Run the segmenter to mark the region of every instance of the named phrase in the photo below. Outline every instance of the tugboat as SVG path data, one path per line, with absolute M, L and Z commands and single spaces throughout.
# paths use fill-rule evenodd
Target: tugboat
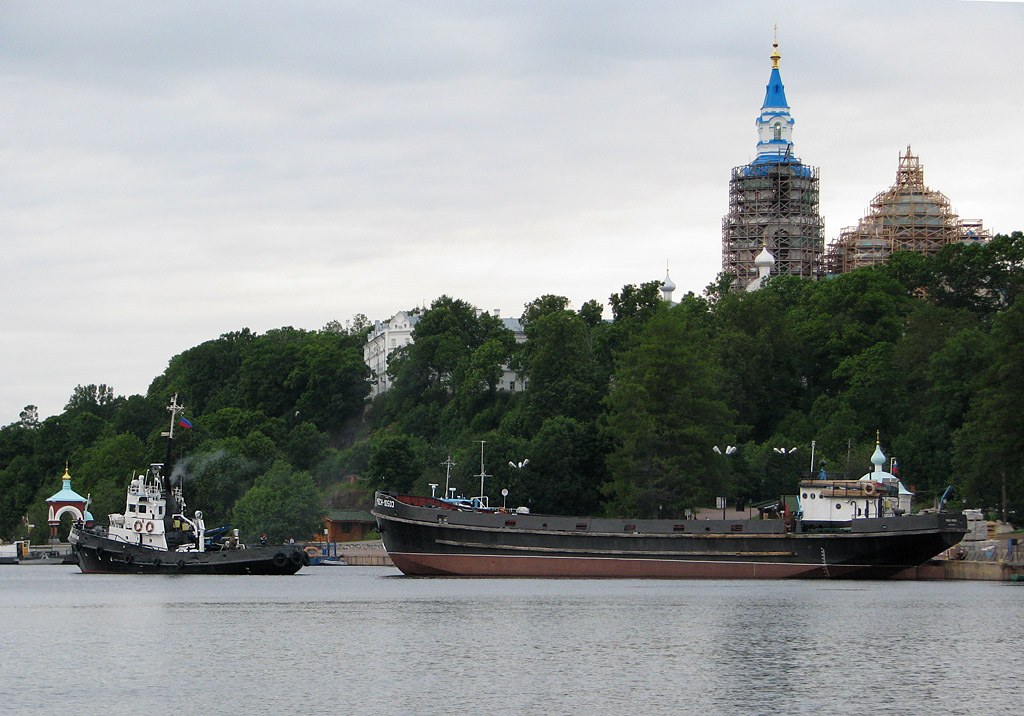
M 80 522 L 73 525 L 69 537 L 73 555 L 83 573 L 184 574 L 293 574 L 309 563 L 308 555 L 297 545 L 247 545 L 240 543 L 237 529 L 223 528 L 207 531 L 201 510 L 195 511 L 192 517 L 186 516 L 186 506 L 180 485 L 172 485 L 162 463 L 153 463 L 147 473 L 134 477 L 129 484 L 124 513 L 109 515 L 109 527 L 87 526 Z M 176 395 L 168 408 L 171 415 L 171 429 L 162 435 L 173 441 L 175 426 L 185 406 L 178 404 Z

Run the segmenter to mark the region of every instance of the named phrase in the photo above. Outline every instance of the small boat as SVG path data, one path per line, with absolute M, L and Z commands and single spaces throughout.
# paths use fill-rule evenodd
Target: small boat
M 428 576 L 655 578 L 888 578 L 918 566 L 960 542 L 968 530 L 964 514 L 949 512 L 909 514 L 909 493 L 894 475 L 881 471 L 885 456 L 876 446 L 874 471 L 857 480 L 811 479 L 799 482 L 798 510 L 774 519 L 610 519 L 532 514 L 525 507 L 510 511 L 486 507 L 483 497 L 474 504 L 441 499 L 376 492 L 374 512 L 384 545 L 394 565 L 407 575 Z
M 22 559 L 27 558 L 29 554 L 29 540 L 17 541 L 11 544 L 0 544 L 0 565 L 5 564 L 18 565 Z
M 80 522 L 73 525 L 69 537 L 75 559 L 83 573 L 179 574 L 293 574 L 309 563 L 309 556 L 298 545 L 245 545 L 239 541 L 238 531 L 227 527 L 207 530 L 201 511 L 195 511 L 191 517 L 186 516 L 186 506 L 180 485 L 172 485 L 161 463 L 154 463 L 147 472 L 133 478 L 128 487 L 124 513 L 109 515 L 108 527 L 87 526 Z M 174 427 L 183 408 L 174 397 L 168 409 L 171 413 L 171 430 L 163 435 L 173 441 Z

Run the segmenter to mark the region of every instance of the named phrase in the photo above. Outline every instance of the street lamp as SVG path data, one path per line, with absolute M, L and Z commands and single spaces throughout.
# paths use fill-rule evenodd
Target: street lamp
M 738 448 L 733 445 L 727 445 L 724 451 L 716 445 L 711 449 L 717 454 L 727 456 L 735 454 Z M 725 515 L 727 499 L 726 497 L 717 497 L 716 500 L 717 504 L 722 510 L 722 518 L 725 519 Z
M 517 463 L 513 461 L 508 462 L 509 467 L 516 472 L 516 487 L 521 490 L 521 484 L 520 471 L 529 464 L 529 459 L 525 459 Z M 507 497 L 508 491 L 506 490 L 502 490 L 503 498 L 503 509 L 505 501 L 504 498 Z

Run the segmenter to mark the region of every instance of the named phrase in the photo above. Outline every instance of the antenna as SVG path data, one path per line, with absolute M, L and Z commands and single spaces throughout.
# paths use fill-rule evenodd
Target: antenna
M 479 442 L 481 446 L 481 464 L 479 478 L 480 476 L 480 506 L 483 506 L 485 498 L 484 491 L 484 483 L 485 477 L 490 477 L 485 473 L 484 460 L 484 446 L 487 442 L 482 440 L 477 442 Z
M 446 479 L 444 495 L 447 499 L 449 491 L 449 484 L 450 472 L 451 468 L 457 464 L 452 461 L 449 453 L 446 460 L 440 464 L 446 466 Z

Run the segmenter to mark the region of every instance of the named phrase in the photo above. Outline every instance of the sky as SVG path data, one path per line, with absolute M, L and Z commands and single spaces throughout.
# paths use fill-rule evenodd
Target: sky
M 23 407 L 36 404 L 42 417 L 61 413 L 76 385 L 107 384 L 119 395 L 143 394 L 175 354 L 245 326 L 258 333 L 285 326 L 314 330 L 364 313 L 372 322 L 446 295 L 513 317 L 541 294 L 565 295 L 574 307 L 669 273 L 681 293 L 703 291 L 721 269 L 721 221 L 727 212 L 729 171 L 752 160 L 776 28 L 797 157 L 819 169 L 826 242 L 863 216 L 873 196 L 894 183 L 899 156 L 909 145 L 922 161 L 927 185 L 946 194 L 961 217 L 981 220 L 994 234 L 1024 229 L 1022 153 L 1024 3 L 939 0 L 738 2 L 621 1 L 196 2 L 0 1 L 0 426 L 16 422 Z

